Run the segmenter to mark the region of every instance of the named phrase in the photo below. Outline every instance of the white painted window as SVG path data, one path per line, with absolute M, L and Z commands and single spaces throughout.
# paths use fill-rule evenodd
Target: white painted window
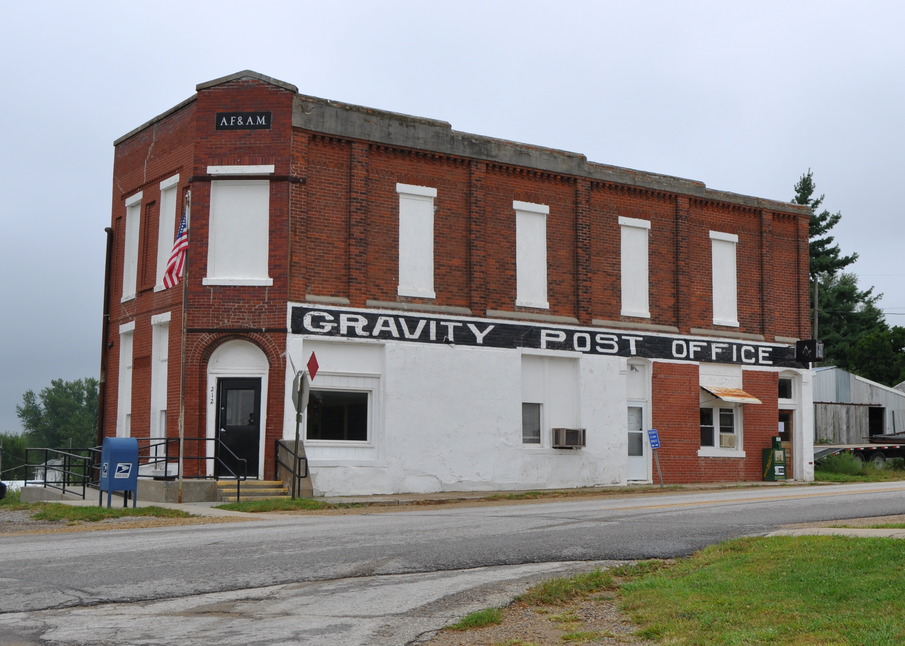
M 712 285 L 713 323 L 717 325 L 738 327 L 737 284 L 737 253 L 738 235 L 711 231 L 710 235 L 712 252 Z
M 434 202 L 438 192 L 435 188 L 402 184 L 397 183 L 396 188 L 399 198 L 399 245 L 398 256 L 399 272 L 398 295 L 403 296 L 429 298 L 435 298 L 434 283 Z
M 727 404 L 723 402 L 716 406 L 709 406 L 700 408 L 700 421 L 701 447 L 734 451 L 741 449 L 741 427 L 740 422 L 741 412 L 739 406 Z
M 207 275 L 202 282 L 207 285 L 272 285 L 272 280 L 269 276 L 269 213 L 270 181 L 265 179 L 229 179 L 211 181 L 211 199 Z M 227 169 L 233 169 L 233 175 L 260 174 L 263 167 L 273 173 L 273 166 L 261 167 L 208 167 L 211 174 L 229 175 Z
M 538 204 L 514 201 L 513 208 L 516 213 L 516 268 L 517 284 L 516 305 L 520 306 L 545 309 L 549 308 L 547 292 L 547 255 L 546 222 L 550 206 Z
M 700 391 L 699 398 L 700 420 L 700 447 L 697 453 L 699 457 L 721 457 L 744 458 L 746 454 L 744 448 L 744 411 L 746 407 L 763 405 L 759 399 L 743 390 L 744 377 L 742 366 L 735 364 L 702 363 L 699 367 Z
M 362 444 L 372 443 L 374 438 L 375 416 L 373 393 L 377 390 L 379 380 L 376 376 L 362 375 L 335 375 L 319 373 L 317 377 L 318 385 L 311 389 L 305 418 L 306 439 L 315 443 L 329 443 L 341 445 Z
M 166 437 L 166 424 L 168 372 L 169 334 L 170 312 L 151 317 L 152 328 L 151 396 L 150 437 L 159 440 Z M 151 452 L 155 454 L 163 454 L 163 447 L 157 447 Z
M 158 225 L 158 237 L 156 263 L 156 277 L 155 290 L 163 290 L 163 274 L 172 251 L 176 231 L 177 191 L 179 176 L 176 175 L 160 183 L 160 207 Z
M 119 372 L 117 402 L 116 437 L 131 437 L 131 429 L 132 379 L 133 369 L 133 341 L 135 323 L 131 322 L 120 326 L 119 343 Z
M 125 203 L 126 209 L 124 243 L 122 302 L 135 298 L 138 272 L 139 250 L 139 236 L 140 230 L 142 193 L 140 192 L 127 199 Z
M 649 221 L 633 218 L 619 217 L 621 239 L 621 315 L 650 318 L 649 303 L 649 232 L 652 225 Z
M 571 428 L 580 428 L 578 361 L 571 358 L 562 358 L 545 355 L 523 354 L 521 358 L 522 390 L 521 408 L 522 414 L 522 444 L 527 447 L 550 447 L 552 443 L 551 429 L 556 427 Z

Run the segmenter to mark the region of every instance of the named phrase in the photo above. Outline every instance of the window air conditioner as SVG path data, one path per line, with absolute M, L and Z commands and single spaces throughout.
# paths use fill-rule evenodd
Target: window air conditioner
M 585 428 L 578 429 L 564 428 L 552 428 L 553 435 L 552 448 L 564 448 L 573 449 L 585 446 Z
M 725 448 L 736 449 L 736 436 L 732 434 L 720 434 L 720 448 Z

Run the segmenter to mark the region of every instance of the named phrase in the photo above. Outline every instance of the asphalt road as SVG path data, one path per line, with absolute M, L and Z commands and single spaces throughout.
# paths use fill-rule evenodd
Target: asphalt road
M 0 644 L 28 644 L 403 644 L 473 609 L 486 607 L 542 576 L 597 562 L 684 556 L 718 541 L 745 535 L 761 535 L 786 524 L 905 513 L 905 482 L 864 485 L 778 487 L 546 502 L 529 504 L 405 510 L 393 513 L 283 517 L 247 522 L 172 528 L 0 537 Z

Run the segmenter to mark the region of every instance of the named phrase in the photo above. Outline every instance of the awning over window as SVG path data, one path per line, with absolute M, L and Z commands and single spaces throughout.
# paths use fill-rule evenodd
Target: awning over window
M 744 404 L 762 404 L 761 400 L 738 388 L 725 387 L 719 386 L 700 386 L 704 391 L 726 402 Z

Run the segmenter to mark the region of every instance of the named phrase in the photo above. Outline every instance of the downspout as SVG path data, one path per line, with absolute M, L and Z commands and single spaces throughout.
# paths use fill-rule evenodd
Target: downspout
M 106 251 L 103 307 L 102 322 L 102 336 L 101 357 L 99 379 L 97 423 L 97 431 L 96 444 L 100 446 L 103 442 L 105 415 L 106 385 L 106 371 L 108 351 L 112 345 L 109 341 L 110 301 L 110 278 L 113 243 L 113 231 L 111 227 L 106 227 L 105 232 L 107 236 Z

